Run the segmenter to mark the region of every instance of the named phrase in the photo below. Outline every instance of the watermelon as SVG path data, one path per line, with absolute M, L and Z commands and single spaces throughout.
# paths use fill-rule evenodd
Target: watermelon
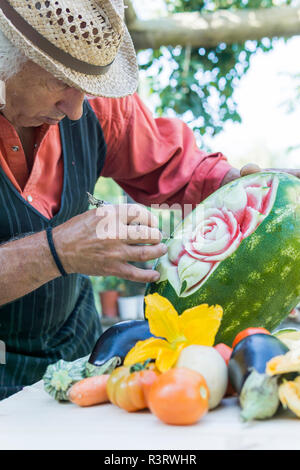
M 262 172 L 240 178 L 222 187 L 197 206 L 176 228 L 171 238 L 167 241 L 168 253 L 159 259 L 154 267 L 161 275 L 159 282 L 149 284 L 146 290 L 146 295 L 156 292 L 169 299 L 179 314 L 187 309 L 203 303 L 222 306 L 224 312 L 220 328 L 215 339 L 215 344 L 222 343 L 230 345 L 238 332 L 249 327 L 263 327 L 270 331 L 274 330 L 299 302 L 300 298 L 300 179 L 282 172 Z

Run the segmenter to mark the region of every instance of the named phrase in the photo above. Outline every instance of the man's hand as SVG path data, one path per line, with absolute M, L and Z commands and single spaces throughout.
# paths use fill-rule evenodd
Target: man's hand
M 151 269 L 140 269 L 128 263 L 133 261 L 144 262 L 158 258 L 166 253 L 166 246 L 161 243 L 162 235 L 158 228 L 158 219 L 144 207 L 137 204 L 124 204 L 120 205 L 106 205 L 97 209 L 90 210 L 71 219 L 53 230 L 53 236 L 56 250 L 67 273 L 80 273 L 90 275 L 104 276 L 113 275 L 126 279 L 142 282 L 151 282 L 159 279 L 159 273 Z
M 271 171 L 276 172 L 274 171 L 284 172 L 295 176 L 299 178 L 300 178 L 300 169 L 279 169 L 275 168 L 267 169 L 261 169 L 257 164 L 249 163 L 241 168 L 241 170 L 239 170 L 235 168 L 230 169 L 225 176 L 221 184 L 221 186 L 222 186 L 240 177 L 259 172 L 264 171 Z
M 279 168 L 264 169 L 262 170 L 258 165 L 250 163 L 242 167 L 240 171 L 240 176 L 245 176 L 249 174 L 255 173 L 263 171 L 280 172 L 284 172 L 295 176 L 299 178 L 300 178 L 300 169 L 277 169 Z
M 158 219 L 144 207 L 135 204 L 119 206 L 107 205 L 97 209 L 90 210 L 69 220 L 53 229 L 53 237 L 56 250 L 67 273 L 80 273 L 88 275 L 113 275 L 126 279 L 142 282 L 151 282 L 159 279 L 159 273 L 154 270 L 140 269 L 130 264 L 129 261 L 146 261 L 158 258 L 166 253 L 166 246 L 161 243 L 162 235 L 158 228 Z M 50 251 L 45 230 L 0 245 L 0 305 L 4 305 L 31 292 L 46 283 L 60 276 L 60 274 Z

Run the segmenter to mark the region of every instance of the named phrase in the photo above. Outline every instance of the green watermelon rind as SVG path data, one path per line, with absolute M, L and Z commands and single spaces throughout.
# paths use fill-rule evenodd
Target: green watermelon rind
M 272 332 L 299 302 L 300 298 L 300 280 L 299 276 L 300 270 L 300 183 L 297 178 L 283 173 L 276 173 L 280 183 L 272 210 L 252 235 L 244 239 L 236 251 L 230 256 L 220 263 L 216 269 L 198 291 L 187 297 L 178 297 L 172 286 L 167 280 L 160 283 L 153 283 L 149 285 L 145 295 L 156 292 L 168 298 L 180 314 L 185 310 L 199 304 L 206 303 L 210 305 L 221 305 L 224 312 L 220 328 L 215 339 L 216 344 L 221 342 L 230 345 L 238 332 L 248 327 L 264 327 Z M 243 262 L 243 271 L 239 268 Z

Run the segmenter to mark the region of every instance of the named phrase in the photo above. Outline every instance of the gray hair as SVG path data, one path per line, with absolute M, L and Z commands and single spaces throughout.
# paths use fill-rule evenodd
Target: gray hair
M 7 81 L 11 77 L 20 71 L 23 65 L 28 59 L 23 53 L 8 40 L 0 29 L 0 80 Z

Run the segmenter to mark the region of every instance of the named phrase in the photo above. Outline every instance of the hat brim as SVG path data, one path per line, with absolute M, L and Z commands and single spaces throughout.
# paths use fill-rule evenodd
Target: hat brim
M 21 50 L 27 58 L 31 60 L 43 68 L 57 78 L 63 81 L 68 85 L 77 88 L 86 93 L 95 96 L 118 98 L 132 94 L 137 90 L 138 82 L 138 68 L 135 50 L 130 35 L 126 26 L 124 24 L 124 36 L 117 55 L 114 61 L 105 74 L 99 75 L 87 75 L 73 70 L 67 67 L 63 64 L 53 59 L 33 44 L 21 33 L 17 30 L 14 26 L 6 17 L 0 8 L 0 28 L 4 35 L 11 41 L 13 45 Z

